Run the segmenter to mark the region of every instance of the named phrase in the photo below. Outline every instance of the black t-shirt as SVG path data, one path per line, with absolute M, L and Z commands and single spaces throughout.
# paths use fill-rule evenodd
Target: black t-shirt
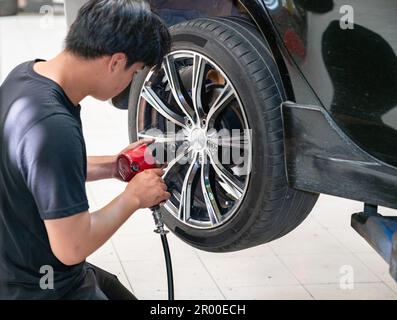
M 86 175 L 86 153 L 80 118 L 80 106 L 74 106 L 60 86 L 53 81 L 38 74 L 32 69 L 35 61 L 20 64 L 14 69 L 0 87 L 0 231 L 0 299 L 54 299 L 63 298 L 83 283 L 86 272 L 85 263 L 67 267 L 57 259 L 52 252 L 43 220 L 64 218 L 89 210 L 85 187 Z M 51 286 L 52 274 L 54 282 Z

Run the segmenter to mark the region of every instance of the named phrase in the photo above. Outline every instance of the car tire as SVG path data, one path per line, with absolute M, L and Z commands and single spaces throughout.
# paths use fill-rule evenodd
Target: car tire
M 163 215 L 167 227 L 181 239 L 194 247 L 211 252 L 227 252 L 240 250 L 262 244 L 276 239 L 288 233 L 299 225 L 308 215 L 317 201 L 318 195 L 293 189 L 288 186 L 284 157 L 283 128 L 281 114 L 281 104 L 285 99 L 284 89 L 275 60 L 265 41 L 253 24 L 240 18 L 202 18 L 174 25 L 171 30 L 173 41 L 171 53 L 188 50 L 215 62 L 224 73 L 233 85 L 242 104 L 249 126 L 252 131 L 252 158 L 251 171 L 246 190 L 236 211 L 231 218 L 213 228 L 201 228 L 186 224 L 163 208 Z M 147 80 L 149 71 L 147 70 L 134 79 L 131 88 L 129 103 L 129 132 L 131 141 L 138 141 L 138 110 L 141 99 L 142 88 Z

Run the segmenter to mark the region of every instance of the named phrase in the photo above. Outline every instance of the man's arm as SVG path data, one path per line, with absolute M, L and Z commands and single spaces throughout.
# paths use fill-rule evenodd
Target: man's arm
M 53 253 L 60 261 L 66 265 L 74 265 L 83 261 L 106 242 L 132 214 L 132 213 L 141 208 L 151 207 L 169 199 L 170 195 L 167 191 L 167 187 L 161 177 L 163 173 L 162 169 L 149 170 L 137 175 L 128 185 L 124 192 L 105 207 L 93 213 L 85 212 L 65 218 L 52 220 L 45 220 L 45 224 Z
M 87 182 L 89 182 L 106 179 L 117 178 L 116 165 L 117 160 L 117 156 L 91 156 L 87 158 Z
M 16 163 L 37 205 L 38 213 L 45 224 L 53 253 L 62 262 L 69 265 L 75 264 L 80 262 L 106 242 L 110 237 L 134 211 L 140 208 L 150 207 L 166 200 L 170 196 L 162 179 L 163 169 L 148 170 L 135 176 L 127 186 L 123 193 L 104 208 L 92 214 L 87 211 L 89 207 L 85 189 L 84 142 L 79 126 L 67 115 L 55 114 L 39 121 L 25 133 L 17 147 L 16 154 Z
M 118 172 L 117 167 L 117 163 L 118 155 L 114 156 L 93 156 L 87 157 L 87 182 L 90 182 L 99 180 L 115 178 L 120 180 L 121 178 Z M 153 142 L 153 140 L 141 140 L 131 144 L 126 148 L 120 152 L 120 154 L 125 152 L 131 149 L 134 149 L 144 144 L 149 144 Z

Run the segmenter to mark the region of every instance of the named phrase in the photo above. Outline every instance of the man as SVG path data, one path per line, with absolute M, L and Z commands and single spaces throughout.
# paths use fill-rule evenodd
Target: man
M 117 95 L 127 87 L 136 73 L 146 66 L 158 66 L 170 47 L 170 36 L 168 30 L 157 16 L 153 14 L 144 2 L 129 0 L 90 0 L 82 7 L 67 36 L 65 50 L 50 61 L 38 60 L 21 64 L 12 71 L 0 88 L 0 138 L 1 142 L 0 181 L 0 299 L 134 299 L 133 295 L 121 285 L 115 276 L 85 262 L 86 258 L 103 245 L 136 210 L 154 206 L 169 199 L 170 195 L 162 178 L 163 170 L 159 169 L 149 170 L 137 175 L 127 186 L 124 192 L 101 210 L 90 214 L 85 189 L 85 182 L 101 179 L 118 178 L 116 167 L 117 156 L 86 158 L 85 145 L 81 127 L 79 102 L 88 95 L 101 100 L 107 100 Z M 53 284 L 42 285 L 43 270 L 53 270 Z M 130 148 L 138 146 L 141 142 L 133 144 Z

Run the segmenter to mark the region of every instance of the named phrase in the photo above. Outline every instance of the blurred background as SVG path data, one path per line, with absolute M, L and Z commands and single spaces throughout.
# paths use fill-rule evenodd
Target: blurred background
M 64 0 L 0 0 L 0 16 L 10 16 L 15 15 L 19 13 L 36 13 L 41 11 L 44 6 L 48 5 L 55 9 L 57 14 L 63 14 L 63 6 Z

